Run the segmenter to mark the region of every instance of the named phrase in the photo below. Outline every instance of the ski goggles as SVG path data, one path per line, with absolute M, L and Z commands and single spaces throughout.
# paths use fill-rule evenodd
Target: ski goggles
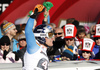
M 50 32 L 46 33 L 34 33 L 34 36 L 37 37 L 45 37 L 43 38 L 47 37 L 45 38 L 50 38 L 54 37 L 54 33 L 53 32 Z

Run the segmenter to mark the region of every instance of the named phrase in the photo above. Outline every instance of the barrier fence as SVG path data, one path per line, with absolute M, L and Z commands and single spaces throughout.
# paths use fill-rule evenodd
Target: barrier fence
M 49 63 L 49 69 L 47 70 L 100 70 L 100 61 L 61 61 L 59 62 L 55 62 Z M 22 70 L 22 64 L 20 63 L 1 63 L 0 66 L 0 70 Z

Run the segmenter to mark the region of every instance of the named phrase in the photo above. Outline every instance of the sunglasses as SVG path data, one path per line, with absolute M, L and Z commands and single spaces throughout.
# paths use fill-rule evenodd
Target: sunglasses
M 63 33 L 54 33 L 54 35 L 58 35 L 56 34 L 60 35 Z
M 8 46 L 11 44 L 1 44 L 2 46 L 6 46 L 4 45 Z
M 85 52 L 88 54 L 92 52 L 89 51 L 82 51 L 82 53 L 86 53 Z
M 18 41 L 22 41 L 22 40 L 26 41 L 26 39 L 21 39 Z
M 75 38 L 65 38 L 66 41 L 70 40 L 71 41 L 75 40 L 73 39 Z
M 100 39 L 100 37 L 96 38 L 94 39 L 96 40 Z
M 95 30 L 91 31 L 94 32 L 95 32 Z

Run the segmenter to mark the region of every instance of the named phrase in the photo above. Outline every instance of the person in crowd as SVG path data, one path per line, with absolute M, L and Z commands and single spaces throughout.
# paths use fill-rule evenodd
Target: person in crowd
M 6 21 L 5 21 L 2 26 L 2 31 L 3 29 L 4 35 L 5 35 L 9 37 L 11 43 L 10 48 L 11 51 L 16 52 L 19 50 L 19 46 L 17 45 L 18 41 L 17 40 L 13 38 L 16 34 L 17 32 L 16 27 L 13 23 Z
M 25 23 L 21 25 L 21 29 L 22 33 L 26 34 L 25 33 L 25 29 L 26 23 Z
M 93 37 L 95 34 L 95 25 L 91 25 L 90 30 L 90 38 L 94 40 L 94 37 Z
M 63 29 L 58 27 L 59 28 L 56 28 L 54 33 L 55 37 L 55 39 L 59 37 L 61 38 L 62 37 L 63 39 L 64 35 Z
M 96 56 L 95 55 L 93 51 L 93 48 L 95 44 L 95 43 L 92 39 L 88 38 L 84 38 L 82 42 L 83 44 L 82 43 L 82 48 L 79 54 L 80 54 L 80 58 L 77 59 L 80 60 L 88 60 L 86 61 L 90 60 L 94 60 L 92 59 Z
M 75 19 L 72 23 L 73 24 L 76 26 L 77 29 L 79 26 L 79 21 Z
M 10 40 L 8 36 L 3 36 L 0 40 L 0 63 L 21 63 L 22 62 L 21 59 L 18 59 L 20 58 L 16 56 L 19 54 L 15 54 L 11 51 L 10 50 Z
M 42 24 L 46 24 L 46 25 L 50 24 L 50 20 L 49 11 L 46 10 L 48 9 L 45 9 L 44 14 L 44 20 L 43 18 Z
M 74 18 L 69 18 L 69 20 L 68 18 L 66 22 L 68 22 L 65 24 L 72 24 L 76 26 L 76 29 L 79 25 L 79 21 Z
M 64 33 L 65 37 L 64 35 L 65 43 L 65 44 L 63 48 L 63 51 L 62 56 L 63 54 L 62 60 L 75 60 L 77 58 L 78 50 L 76 45 L 75 44 L 75 37 L 77 32 L 77 28 L 72 24 L 67 24 L 63 27 Z
M 27 43 L 26 42 L 26 38 L 24 33 L 23 33 L 19 35 L 18 38 L 18 39 L 20 50 L 26 47 Z
M 52 26 L 55 31 L 56 25 L 54 23 L 50 23 Z
M 20 49 L 18 52 L 19 56 L 19 59 L 20 57 L 23 63 L 23 67 L 24 65 L 24 59 L 23 61 L 24 54 L 26 51 L 27 46 L 25 34 L 23 33 L 19 35 L 18 38 L 19 45 Z
M 84 39 L 85 35 L 86 37 L 86 32 L 84 26 L 79 26 L 77 30 L 78 30 L 77 33 L 77 38 L 80 39 Z
M 55 58 L 60 58 L 60 57 L 62 54 L 62 47 L 64 44 L 65 43 L 64 38 L 64 34 L 63 29 L 58 27 L 59 28 L 55 28 L 54 34 L 55 40 L 53 43 L 53 47 L 50 47 L 47 51 L 49 58 L 50 56 L 50 61 L 56 61 Z
M 43 24 L 45 24 L 50 26 L 54 29 L 53 30 L 57 27 L 56 26 L 54 23 L 50 23 L 50 20 L 49 11 L 46 10 L 48 9 L 45 9 L 44 14 L 45 15 L 43 20 L 42 23 Z
M 53 31 L 54 30 L 56 29 L 56 25 L 53 23 L 49 23 L 51 24 L 47 24 L 52 27 Z
M 54 38 L 53 34 L 52 29 L 50 26 L 43 24 L 36 27 L 35 27 L 36 23 L 34 23 L 35 20 L 37 16 L 41 11 L 42 13 L 44 9 L 43 5 L 37 4 L 39 5 L 36 5 L 34 9 L 35 9 L 34 12 L 34 14 L 29 17 L 31 18 L 29 18 L 25 28 L 25 33 L 27 45 L 27 47 L 24 57 L 24 65 L 23 70 L 40 70 L 38 69 L 44 70 L 48 70 L 48 61 L 49 63 L 46 51 L 48 47 L 53 46 L 53 36 Z M 34 27 L 34 30 L 31 29 L 33 29 Z
M 75 20 L 75 18 L 70 18 L 66 20 L 66 24 L 73 23 Z
M 75 38 L 76 42 L 75 40 L 76 46 L 78 46 L 79 49 L 83 48 L 81 47 L 82 41 L 85 37 L 86 36 L 86 32 L 84 26 L 79 26 L 77 29 L 77 34 Z
M 94 59 L 99 59 L 100 61 L 100 29 L 99 31 L 100 27 L 100 24 L 96 24 L 95 29 L 96 27 L 95 31 L 95 35 L 93 36 L 94 38 L 94 40 L 96 44 L 93 49 L 95 55 Z
M 16 25 L 17 32 L 15 36 L 14 35 L 14 40 L 15 38 L 18 42 L 18 36 L 23 33 L 25 34 L 25 29 L 26 23 L 22 23 L 24 24 Z

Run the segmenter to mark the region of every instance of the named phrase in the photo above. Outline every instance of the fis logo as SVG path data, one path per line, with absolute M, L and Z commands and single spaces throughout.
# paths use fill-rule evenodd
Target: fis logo
M 67 29 L 67 34 L 72 34 L 72 29 L 68 28 L 70 29 Z
M 85 42 L 85 47 L 88 48 L 90 48 L 90 43 L 88 41 L 86 44 Z
M 97 32 L 100 33 L 100 28 L 98 28 Z

